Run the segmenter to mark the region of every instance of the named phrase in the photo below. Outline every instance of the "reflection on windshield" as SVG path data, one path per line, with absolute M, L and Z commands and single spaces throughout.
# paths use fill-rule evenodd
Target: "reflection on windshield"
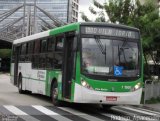
M 135 42 L 131 42 L 124 40 L 114 40 L 103 38 L 99 38 L 95 37 L 97 38 L 82 38 L 82 66 L 83 72 L 91 74 L 104 75 L 112 76 L 135 77 L 139 75 L 139 71 L 138 54 L 139 56 L 138 49 L 138 44 Z

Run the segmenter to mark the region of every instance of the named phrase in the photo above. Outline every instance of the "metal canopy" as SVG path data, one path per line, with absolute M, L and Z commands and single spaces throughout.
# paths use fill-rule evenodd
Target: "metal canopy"
M 27 4 L 26 1 L 26 0 L 23 1 L 25 2 L 21 5 L 15 6 L 14 8 L 4 12 L 5 13 L 0 13 L 0 48 L 3 48 L 3 46 L 10 47 L 12 46 L 9 44 L 8 46 L 8 43 L 11 43 L 13 42 L 13 40 L 21 38 L 26 36 L 44 31 L 49 29 L 54 28 L 68 24 L 64 22 L 58 19 L 58 18 L 36 5 L 36 0 L 33 1 L 35 2 L 31 4 Z M 9 23 L 4 21 L 10 18 L 15 14 L 13 13 L 19 12 L 17 11 L 21 10 L 23 11 L 23 15 L 18 18 L 14 19 L 10 19 Z M 39 11 L 45 15 L 51 22 L 49 22 L 42 17 L 40 17 L 37 13 L 37 11 Z M 5 24 L 1 24 L 4 22 L 5 22 Z

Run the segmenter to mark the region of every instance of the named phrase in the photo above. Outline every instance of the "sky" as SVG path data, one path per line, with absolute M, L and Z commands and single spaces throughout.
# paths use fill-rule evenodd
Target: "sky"
M 95 18 L 93 14 L 92 16 L 90 12 L 89 11 L 89 6 L 93 5 L 93 1 L 92 3 L 93 0 L 79 0 L 79 14 L 78 21 L 84 21 L 81 19 L 81 15 L 80 12 L 84 12 L 86 16 L 87 14 L 88 18 L 90 18 L 91 20 L 95 20 L 93 19 Z M 103 2 L 107 0 L 105 0 L 96 0 L 102 4 L 105 3 Z

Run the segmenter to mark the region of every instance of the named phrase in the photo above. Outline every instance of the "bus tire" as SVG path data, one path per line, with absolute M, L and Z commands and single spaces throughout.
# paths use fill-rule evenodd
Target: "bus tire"
M 57 81 L 54 81 L 51 88 L 51 94 L 52 104 L 56 106 L 60 106 L 60 101 L 58 99 L 58 86 Z
M 25 92 L 26 91 L 22 90 L 22 78 L 21 73 L 18 78 L 18 90 L 20 94 L 24 94 Z
M 102 106 L 104 110 L 110 110 L 112 106 L 115 106 L 113 105 L 107 105 L 103 104 Z

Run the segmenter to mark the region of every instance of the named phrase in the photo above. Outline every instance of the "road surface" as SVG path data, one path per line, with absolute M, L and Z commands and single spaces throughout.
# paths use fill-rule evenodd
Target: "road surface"
M 39 95 L 27 94 L 19 94 L 17 88 L 11 84 L 10 85 L 9 75 L 7 74 L 0 74 L 0 121 L 159 121 L 160 119 L 160 112 L 145 108 L 142 106 L 114 106 L 111 108 L 107 110 L 102 109 L 100 106 L 92 105 L 70 104 L 67 105 L 63 107 L 57 107 L 52 105 L 51 102 L 50 98 L 43 96 Z
M 51 106 L 52 104 L 50 98 L 43 96 L 39 95 L 23 94 L 19 94 L 18 92 L 18 88 L 14 86 L 10 83 L 10 78 L 9 74 L 0 74 L 0 105 L 44 105 Z

